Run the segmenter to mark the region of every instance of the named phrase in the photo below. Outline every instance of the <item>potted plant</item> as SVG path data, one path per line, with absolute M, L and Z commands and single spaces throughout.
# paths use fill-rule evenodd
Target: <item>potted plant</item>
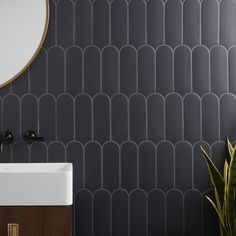
M 229 160 L 225 159 L 224 166 L 223 174 L 222 175 L 214 164 L 212 160 L 202 146 L 201 147 L 205 161 L 206 161 L 212 185 L 213 185 L 215 198 L 214 200 L 207 196 L 207 198 L 214 208 L 218 216 L 220 222 L 220 226 L 221 236 L 236 236 L 236 228 L 235 205 L 235 197 L 236 175 L 236 146 L 233 147 L 229 140 L 227 138 L 227 144 L 229 155 Z

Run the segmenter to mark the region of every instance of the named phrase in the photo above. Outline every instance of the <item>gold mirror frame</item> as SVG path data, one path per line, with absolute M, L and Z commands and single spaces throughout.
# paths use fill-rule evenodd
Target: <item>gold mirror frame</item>
M 0 88 L 1 88 L 9 84 L 19 77 L 32 63 L 35 60 L 39 53 L 45 40 L 47 34 L 49 23 L 50 10 L 49 9 L 49 1 L 51 0 L 45 0 L 46 4 L 46 18 L 45 22 L 44 31 L 41 38 L 40 42 L 35 52 L 27 64 L 14 76 L 12 78 L 1 84 L 0 83 Z

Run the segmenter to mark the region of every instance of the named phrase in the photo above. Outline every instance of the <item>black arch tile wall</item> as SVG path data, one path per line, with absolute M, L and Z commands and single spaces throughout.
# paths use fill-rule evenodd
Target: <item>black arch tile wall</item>
M 50 0 L 50 24 L 45 43 L 38 57 L 28 70 L 16 81 L 0 90 L 0 128 L 12 130 L 16 138 L 14 145 L 4 148 L 4 152 L 0 154 L 0 162 L 74 162 L 74 236 L 142 236 L 217 235 L 218 223 L 214 212 L 205 199 L 205 194 L 212 194 L 208 172 L 200 151 L 201 144 L 213 155 L 214 162 L 222 169 L 222 158 L 225 153 L 224 139 L 229 136 L 232 140 L 236 139 L 235 111 L 236 103 L 236 3 L 231 0 L 68 0 Z M 21 140 L 21 133 L 28 129 L 33 129 L 46 138 L 44 143 L 35 143 L 29 146 Z

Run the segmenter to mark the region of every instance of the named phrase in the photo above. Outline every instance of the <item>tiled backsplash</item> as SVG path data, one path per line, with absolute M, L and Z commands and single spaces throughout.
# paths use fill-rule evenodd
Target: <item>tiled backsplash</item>
M 224 140 L 227 136 L 236 141 L 236 45 L 236 3 L 232 0 L 169 0 L 165 1 L 157 0 L 116 0 L 110 1 L 102 0 L 50 1 L 50 26 L 44 46 L 36 60 L 28 70 L 16 81 L 0 90 L 2 114 L 0 120 L 1 129 L 12 130 L 17 140 L 12 147 L 4 147 L 4 152 L 0 154 L 0 162 L 60 162 L 69 161 L 74 163 L 75 219 L 75 236 L 200 236 L 216 236 L 218 231 L 218 222 L 214 212 L 203 195 L 211 193 L 208 173 L 200 152 L 200 144 L 204 145 L 212 154 L 215 161 L 220 168 L 225 150 Z M 29 146 L 22 141 L 21 134 L 28 129 L 36 130 L 40 135 L 45 137 L 45 143 L 35 143 Z

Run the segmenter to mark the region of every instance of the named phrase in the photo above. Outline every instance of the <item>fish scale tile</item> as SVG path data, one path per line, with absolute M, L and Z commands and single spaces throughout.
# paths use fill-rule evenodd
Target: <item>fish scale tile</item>
M 214 212 L 205 199 L 205 194 L 212 194 L 208 172 L 200 151 L 200 144 L 212 155 L 217 165 L 222 169 L 222 157 L 225 153 L 224 143 L 226 136 L 235 141 L 235 105 L 236 85 L 235 81 L 236 7 L 234 0 L 104 0 L 50 0 L 50 20 L 47 36 L 42 49 L 34 62 L 19 79 L 0 89 L 0 128 L 11 130 L 16 138 L 13 145 L 4 147 L 4 152 L 0 154 L 0 162 L 72 162 L 74 166 L 74 236 L 101 236 L 108 235 L 119 236 L 154 235 L 168 236 L 185 235 L 215 235 L 218 230 L 217 219 Z M 30 146 L 23 142 L 21 135 L 27 129 L 33 129 L 41 136 L 45 137 L 45 143 L 35 143 Z

